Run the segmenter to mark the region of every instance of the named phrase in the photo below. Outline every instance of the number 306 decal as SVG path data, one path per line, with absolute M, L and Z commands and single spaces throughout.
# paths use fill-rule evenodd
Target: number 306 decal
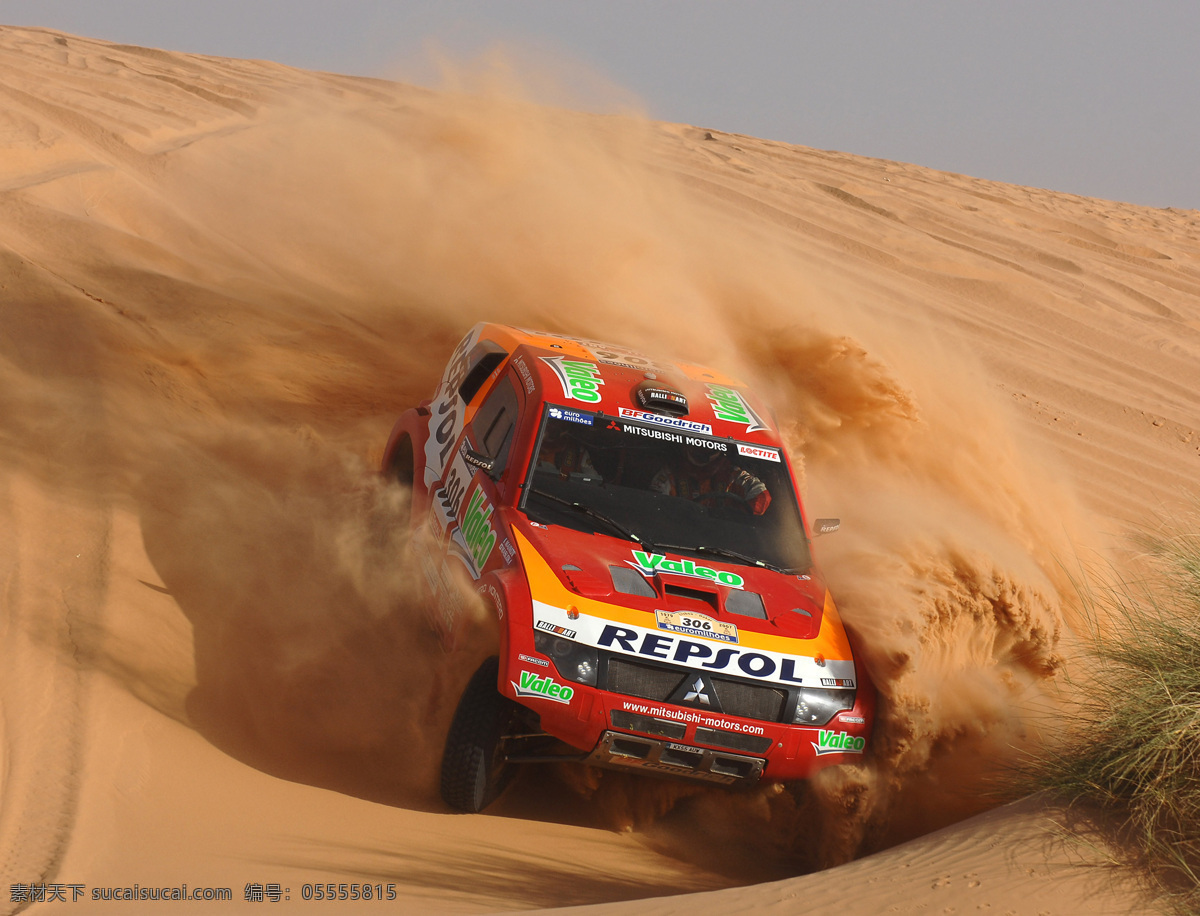
M 735 624 L 717 620 L 703 614 L 691 612 L 656 610 L 656 621 L 659 629 L 701 638 L 727 642 L 738 643 L 738 631 Z

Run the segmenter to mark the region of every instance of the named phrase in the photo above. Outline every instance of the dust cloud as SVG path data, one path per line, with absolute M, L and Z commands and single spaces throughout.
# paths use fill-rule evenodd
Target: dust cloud
M 57 185 L 23 206 L 24 235 L 7 239 L 6 265 L 28 307 L 8 314 L 0 344 L 0 446 L 7 466 L 96 503 L 137 513 L 148 557 L 193 628 L 195 682 L 184 684 L 187 720 L 228 752 L 269 772 L 396 804 L 436 807 L 436 768 L 453 704 L 472 666 L 443 654 L 423 628 L 399 524 L 406 495 L 373 471 L 393 419 L 431 392 L 454 340 L 479 319 L 542 327 L 719 366 L 759 386 L 774 404 L 804 480 L 810 514 L 841 516 L 843 531 L 817 543 L 818 559 L 883 699 L 873 757 L 801 786 L 734 795 L 609 773 L 566 776 L 559 811 L 544 811 L 544 794 L 518 782 L 503 810 L 641 828 L 648 842 L 687 858 L 698 822 L 729 838 L 731 869 L 784 874 L 835 863 L 986 807 L 978 789 L 994 763 L 1037 734 L 1029 710 L 1052 693 L 1068 586 L 1055 561 L 1070 549 L 1076 509 L 1028 454 L 980 372 L 917 322 L 890 321 L 859 307 L 829 278 L 812 278 L 786 247 L 721 207 L 721 197 L 671 168 L 680 133 L 629 115 L 587 115 L 534 105 L 482 78 L 442 94 L 380 86 L 372 102 L 302 96 L 260 111 L 252 123 L 174 149 L 152 168 L 132 157 L 81 196 Z M 93 661 L 132 679 L 153 666 L 98 639 Z M 486 652 L 487 632 L 467 652 Z

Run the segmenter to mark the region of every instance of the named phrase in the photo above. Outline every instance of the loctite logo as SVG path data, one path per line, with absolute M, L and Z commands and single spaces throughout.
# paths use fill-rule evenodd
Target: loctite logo
M 510 682 L 518 696 L 548 699 L 563 704 L 569 704 L 574 692 L 572 687 L 556 683 L 551 677 L 539 675 L 529 671 L 520 671 L 519 676 L 520 683 Z
M 852 736 L 844 732 L 836 733 L 831 730 L 819 730 L 817 742 L 810 742 L 817 756 L 833 753 L 848 753 L 861 754 L 865 746 L 865 738 Z
M 570 360 L 565 357 L 541 357 L 542 361 L 551 367 L 559 379 L 565 398 L 591 403 L 596 403 L 602 400 L 599 387 L 605 383 L 597 366 L 593 363 L 575 360 Z

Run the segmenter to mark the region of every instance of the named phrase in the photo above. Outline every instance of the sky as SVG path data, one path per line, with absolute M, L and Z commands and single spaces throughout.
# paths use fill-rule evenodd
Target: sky
M 554 61 L 581 107 L 595 108 L 634 96 L 650 117 L 797 144 L 913 163 L 988 179 L 1158 207 L 1200 208 L 1200 2 L 1193 0 L 827 0 L 302 0 L 0 0 L 0 24 L 42 26 L 105 40 L 227 57 L 267 59 L 299 67 L 437 85 L 429 48 L 467 63 L 500 43 L 544 68 Z M 598 91 L 606 83 L 626 93 Z

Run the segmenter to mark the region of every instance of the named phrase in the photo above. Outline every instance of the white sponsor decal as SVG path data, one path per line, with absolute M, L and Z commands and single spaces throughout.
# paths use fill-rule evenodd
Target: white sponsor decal
M 650 705 L 626 700 L 623 705 L 624 710 L 637 714 L 647 715 L 687 723 L 693 723 L 708 727 L 749 734 L 764 735 L 765 731 L 762 726 L 746 724 L 734 720 L 715 718 L 712 714 L 701 711 Z
M 742 443 L 737 443 L 737 447 L 739 454 L 743 456 L 779 462 L 781 461 L 780 455 L 778 450 L 771 448 L 750 445 Z
M 515 556 L 515 549 L 510 540 L 506 537 L 500 544 L 500 548 L 502 556 L 506 565 L 511 565 Z
M 554 371 L 562 386 L 564 397 L 589 403 L 597 403 L 601 401 L 600 386 L 605 385 L 599 369 L 594 363 L 578 360 L 572 360 L 565 357 L 540 357 Z
M 683 431 L 707 434 L 712 435 L 712 425 L 623 407 L 619 411 L 619 416 L 623 418 Z
M 713 408 L 714 414 L 717 418 L 725 421 L 744 425 L 747 433 L 766 430 L 768 427 L 750 406 L 740 392 L 735 389 L 725 386 L 710 384 L 708 388 L 708 398 Z
M 665 371 L 662 367 L 653 361 L 632 351 L 623 348 L 610 345 L 600 345 L 593 342 L 584 342 L 587 347 L 598 362 L 615 367 L 632 369 L 645 372 L 650 371 L 657 374 Z
M 468 357 L 479 336 L 479 328 L 475 327 L 460 341 L 448 362 L 441 381 L 430 404 L 429 435 L 425 445 L 425 483 L 429 488 L 442 476 L 454 445 L 462 431 L 464 423 L 464 407 L 457 393 L 468 371 Z
M 769 650 L 720 643 L 625 623 L 617 623 L 589 615 L 581 615 L 576 619 L 568 619 L 567 611 L 534 599 L 533 608 L 536 628 L 556 632 L 570 624 L 576 642 L 613 652 L 665 662 L 709 673 L 725 673 L 738 677 L 788 685 L 818 685 L 822 676 L 855 678 L 854 661 L 831 659 L 819 666 L 813 657 L 789 655 Z
M 685 611 L 656 610 L 657 628 L 685 635 L 733 643 L 738 643 L 738 631 L 736 625 L 730 622 L 717 620 L 705 614 Z

